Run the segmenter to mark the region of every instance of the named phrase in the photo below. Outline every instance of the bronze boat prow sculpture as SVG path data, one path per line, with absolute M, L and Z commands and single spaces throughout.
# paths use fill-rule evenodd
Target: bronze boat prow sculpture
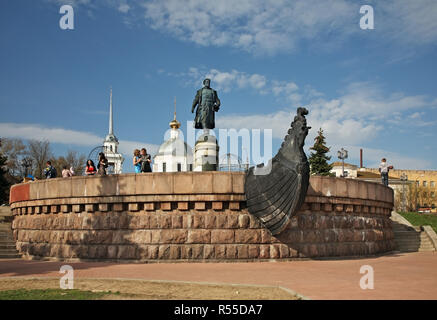
M 245 191 L 248 211 L 259 219 L 264 226 L 270 230 L 273 235 L 277 235 L 285 229 L 291 217 L 299 210 L 305 199 L 309 183 L 310 168 L 306 155 L 303 149 L 304 143 L 310 127 L 307 126 L 305 115 L 309 114 L 306 108 L 298 108 L 297 113 L 285 138 L 277 154 L 269 162 L 267 166 L 263 164 L 250 168 L 246 174 Z

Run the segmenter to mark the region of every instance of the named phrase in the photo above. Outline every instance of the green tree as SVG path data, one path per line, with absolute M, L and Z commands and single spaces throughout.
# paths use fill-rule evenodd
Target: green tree
M 325 136 L 323 134 L 323 130 L 320 128 L 317 135 L 314 140 L 314 145 L 309 149 L 315 151 L 310 153 L 309 161 L 311 172 L 311 174 L 316 175 L 328 176 L 333 175 L 329 172 L 332 168 L 332 165 L 327 162 L 332 158 L 326 154 L 330 151 L 330 148 L 326 146 Z

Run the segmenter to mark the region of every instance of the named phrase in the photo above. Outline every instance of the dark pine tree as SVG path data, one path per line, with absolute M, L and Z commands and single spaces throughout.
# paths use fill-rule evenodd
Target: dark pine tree
M 6 176 L 7 170 L 5 169 L 6 161 L 7 163 L 7 158 L 0 153 L 0 204 L 8 203 L 8 196 L 10 184 L 6 178 Z
M 314 145 L 309 149 L 315 151 L 310 153 L 309 161 L 311 172 L 311 174 L 316 175 L 328 176 L 331 175 L 330 171 L 333 167 L 327 162 L 332 158 L 326 154 L 330 151 L 330 148 L 326 146 L 325 136 L 323 134 L 323 130 L 320 128 L 317 135 L 314 140 Z

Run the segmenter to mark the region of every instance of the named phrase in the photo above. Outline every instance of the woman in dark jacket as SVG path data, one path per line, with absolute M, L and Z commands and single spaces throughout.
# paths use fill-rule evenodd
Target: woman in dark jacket
M 140 156 L 141 166 L 141 172 L 152 172 L 151 167 L 151 158 L 150 154 L 147 154 L 147 150 L 144 148 L 142 148 L 140 153 L 141 157 Z
M 99 155 L 98 172 L 96 172 L 100 175 L 105 175 L 107 174 L 106 169 L 108 166 L 108 161 L 103 152 L 100 152 Z

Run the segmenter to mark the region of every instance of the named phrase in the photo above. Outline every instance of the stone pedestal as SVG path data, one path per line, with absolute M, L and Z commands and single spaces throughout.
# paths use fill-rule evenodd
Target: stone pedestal
M 217 171 L 218 167 L 218 162 L 219 148 L 216 137 L 210 134 L 210 130 L 206 129 L 205 128 L 203 133 L 197 140 L 195 144 L 194 161 L 194 166 L 193 171 Z

